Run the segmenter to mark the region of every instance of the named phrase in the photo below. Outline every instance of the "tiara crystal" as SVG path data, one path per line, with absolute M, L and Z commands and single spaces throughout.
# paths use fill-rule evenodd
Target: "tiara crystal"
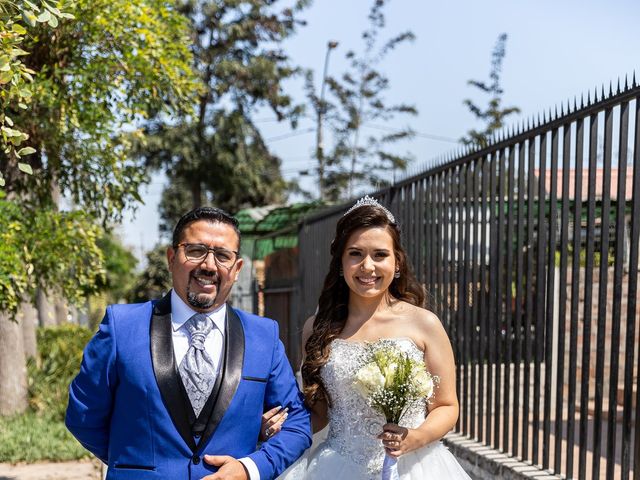
M 373 206 L 381 209 L 385 214 L 390 222 L 395 224 L 395 218 L 391 212 L 374 198 L 366 195 L 360 199 L 343 215 L 346 216 L 351 212 L 363 206 Z

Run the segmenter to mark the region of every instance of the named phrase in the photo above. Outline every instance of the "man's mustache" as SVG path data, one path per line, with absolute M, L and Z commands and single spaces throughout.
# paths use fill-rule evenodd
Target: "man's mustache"
M 197 269 L 191 273 L 191 276 L 194 277 L 198 276 L 205 277 L 212 277 L 214 281 L 218 282 L 219 278 L 217 272 L 210 271 L 203 269 Z

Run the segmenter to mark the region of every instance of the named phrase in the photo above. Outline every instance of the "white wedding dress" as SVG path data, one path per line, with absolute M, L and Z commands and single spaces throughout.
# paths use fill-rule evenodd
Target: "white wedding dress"
M 366 480 L 380 479 L 384 456 L 382 441 L 376 438 L 385 423 L 384 416 L 372 409 L 353 387 L 353 380 L 357 371 L 363 364 L 364 343 L 335 339 L 331 345 L 331 351 L 327 363 L 321 370 L 322 379 L 334 403 L 328 413 L 329 421 L 327 438 L 315 448 L 314 447 L 281 475 L 277 480 Z M 448 479 L 470 479 L 446 447 L 438 441 L 399 457 L 398 462 L 398 472 L 401 480 Z M 403 417 L 399 425 L 411 428 L 419 426 L 425 419 L 426 406 L 424 402 L 410 409 Z M 411 339 L 402 337 L 383 340 L 381 342 L 391 342 L 418 360 L 423 360 L 423 353 Z

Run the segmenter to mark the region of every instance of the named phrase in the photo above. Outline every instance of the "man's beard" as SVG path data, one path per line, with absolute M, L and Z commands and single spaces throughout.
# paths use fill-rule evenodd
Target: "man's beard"
M 192 273 L 190 280 L 187 286 L 187 299 L 189 304 L 193 307 L 199 309 L 207 309 L 213 306 L 215 303 L 219 294 L 220 280 L 216 273 L 200 269 Z M 211 297 L 201 293 L 195 293 L 190 290 L 191 285 L 191 281 L 196 281 L 194 276 L 207 276 L 212 277 L 212 279 L 216 284 L 216 296 Z

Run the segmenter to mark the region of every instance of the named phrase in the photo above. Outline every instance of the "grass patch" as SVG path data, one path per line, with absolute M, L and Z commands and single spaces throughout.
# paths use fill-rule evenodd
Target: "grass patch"
M 28 463 L 47 460 L 52 461 L 67 461 L 90 457 L 89 453 L 80 445 L 66 429 L 65 425 L 61 420 L 44 416 L 40 416 L 32 412 L 12 417 L 0 417 L 0 462 L 9 462 L 13 463 L 24 462 Z

